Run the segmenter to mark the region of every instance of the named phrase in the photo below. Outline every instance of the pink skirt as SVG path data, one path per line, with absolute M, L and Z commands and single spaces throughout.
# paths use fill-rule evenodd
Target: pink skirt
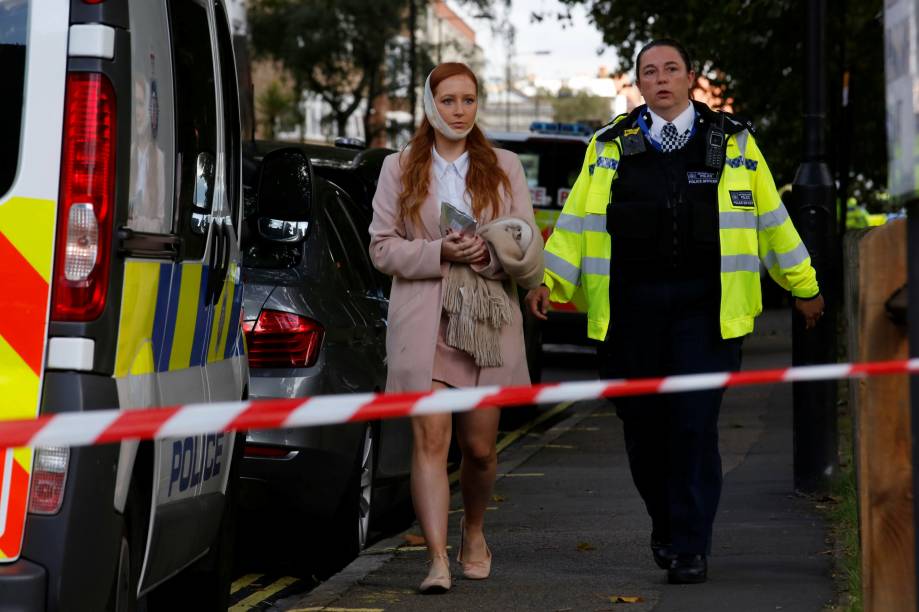
M 465 352 L 447 345 L 445 339 L 448 319 L 446 314 L 442 312 L 433 362 L 432 380 L 443 383 L 454 388 L 478 386 L 480 367 L 476 365 L 474 358 Z

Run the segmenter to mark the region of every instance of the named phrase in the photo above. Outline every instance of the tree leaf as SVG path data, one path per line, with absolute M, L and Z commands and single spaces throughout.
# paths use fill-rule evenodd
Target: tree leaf
M 624 603 L 628 604 L 633 603 L 639 603 L 644 600 L 639 596 L 613 595 L 609 597 L 612 604 Z

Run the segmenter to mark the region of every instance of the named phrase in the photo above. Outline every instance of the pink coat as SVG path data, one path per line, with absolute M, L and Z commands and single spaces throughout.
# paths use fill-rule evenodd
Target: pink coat
M 429 194 L 421 209 L 421 228 L 409 220 L 399 221 L 398 195 L 401 191 L 401 170 L 398 152 L 384 159 L 378 186 L 373 201 L 373 218 L 370 228 L 370 256 L 376 268 L 393 277 L 389 306 L 386 344 L 388 367 L 386 392 L 424 391 L 431 389 L 433 362 L 439 324 L 442 312 L 442 283 L 451 264 L 441 261 L 440 209 L 432 170 Z M 482 368 L 479 378 L 480 385 L 525 385 L 529 382 L 524 343 L 521 311 L 516 306 L 512 311 L 512 322 L 501 330 L 502 367 Z M 535 223 L 529 191 L 522 166 L 516 154 L 502 149 L 495 149 L 499 165 L 508 176 L 512 189 L 511 197 L 502 200 L 500 216 L 519 216 Z M 475 270 L 487 278 L 506 278 L 503 272 L 493 260 L 489 265 Z M 492 220 L 488 217 L 479 220 L 480 224 Z

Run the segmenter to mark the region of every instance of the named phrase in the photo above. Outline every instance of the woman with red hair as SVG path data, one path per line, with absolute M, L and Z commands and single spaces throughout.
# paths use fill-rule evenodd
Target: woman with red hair
M 407 147 L 385 159 L 373 204 L 370 253 L 376 268 L 393 277 L 387 331 L 388 393 L 486 385 L 529 385 L 520 311 L 513 284 L 495 252 L 471 226 L 461 231 L 441 230 L 442 209 L 461 212 L 475 220 L 478 228 L 498 219 L 515 218 L 535 228 L 527 181 L 517 155 L 491 146 L 475 123 L 478 100 L 478 81 L 469 67 L 459 62 L 438 65 L 425 81 L 424 118 Z M 412 417 L 413 443 L 411 484 L 413 501 L 431 559 L 429 571 L 420 588 L 422 593 L 445 593 L 452 584 L 446 548 L 449 499 L 447 464 L 453 421 L 450 414 L 430 414 Z M 498 409 L 463 412 L 455 416 L 458 444 L 462 454 L 460 477 L 464 510 L 460 525 L 459 561 L 466 579 L 485 579 L 491 571 L 491 554 L 483 533 L 484 516 L 495 478 Z M 473 311 L 491 313 L 477 318 L 469 314 Z

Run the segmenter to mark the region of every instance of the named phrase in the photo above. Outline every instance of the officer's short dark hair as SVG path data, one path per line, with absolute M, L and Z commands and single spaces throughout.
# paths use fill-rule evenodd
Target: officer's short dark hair
M 692 71 L 692 63 L 690 55 L 686 48 L 677 40 L 668 38 L 661 38 L 653 40 L 642 47 L 638 54 L 636 61 L 636 78 L 640 79 L 641 58 L 650 49 L 663 46 L 675 48 L 684 61 L 687 72 Z

